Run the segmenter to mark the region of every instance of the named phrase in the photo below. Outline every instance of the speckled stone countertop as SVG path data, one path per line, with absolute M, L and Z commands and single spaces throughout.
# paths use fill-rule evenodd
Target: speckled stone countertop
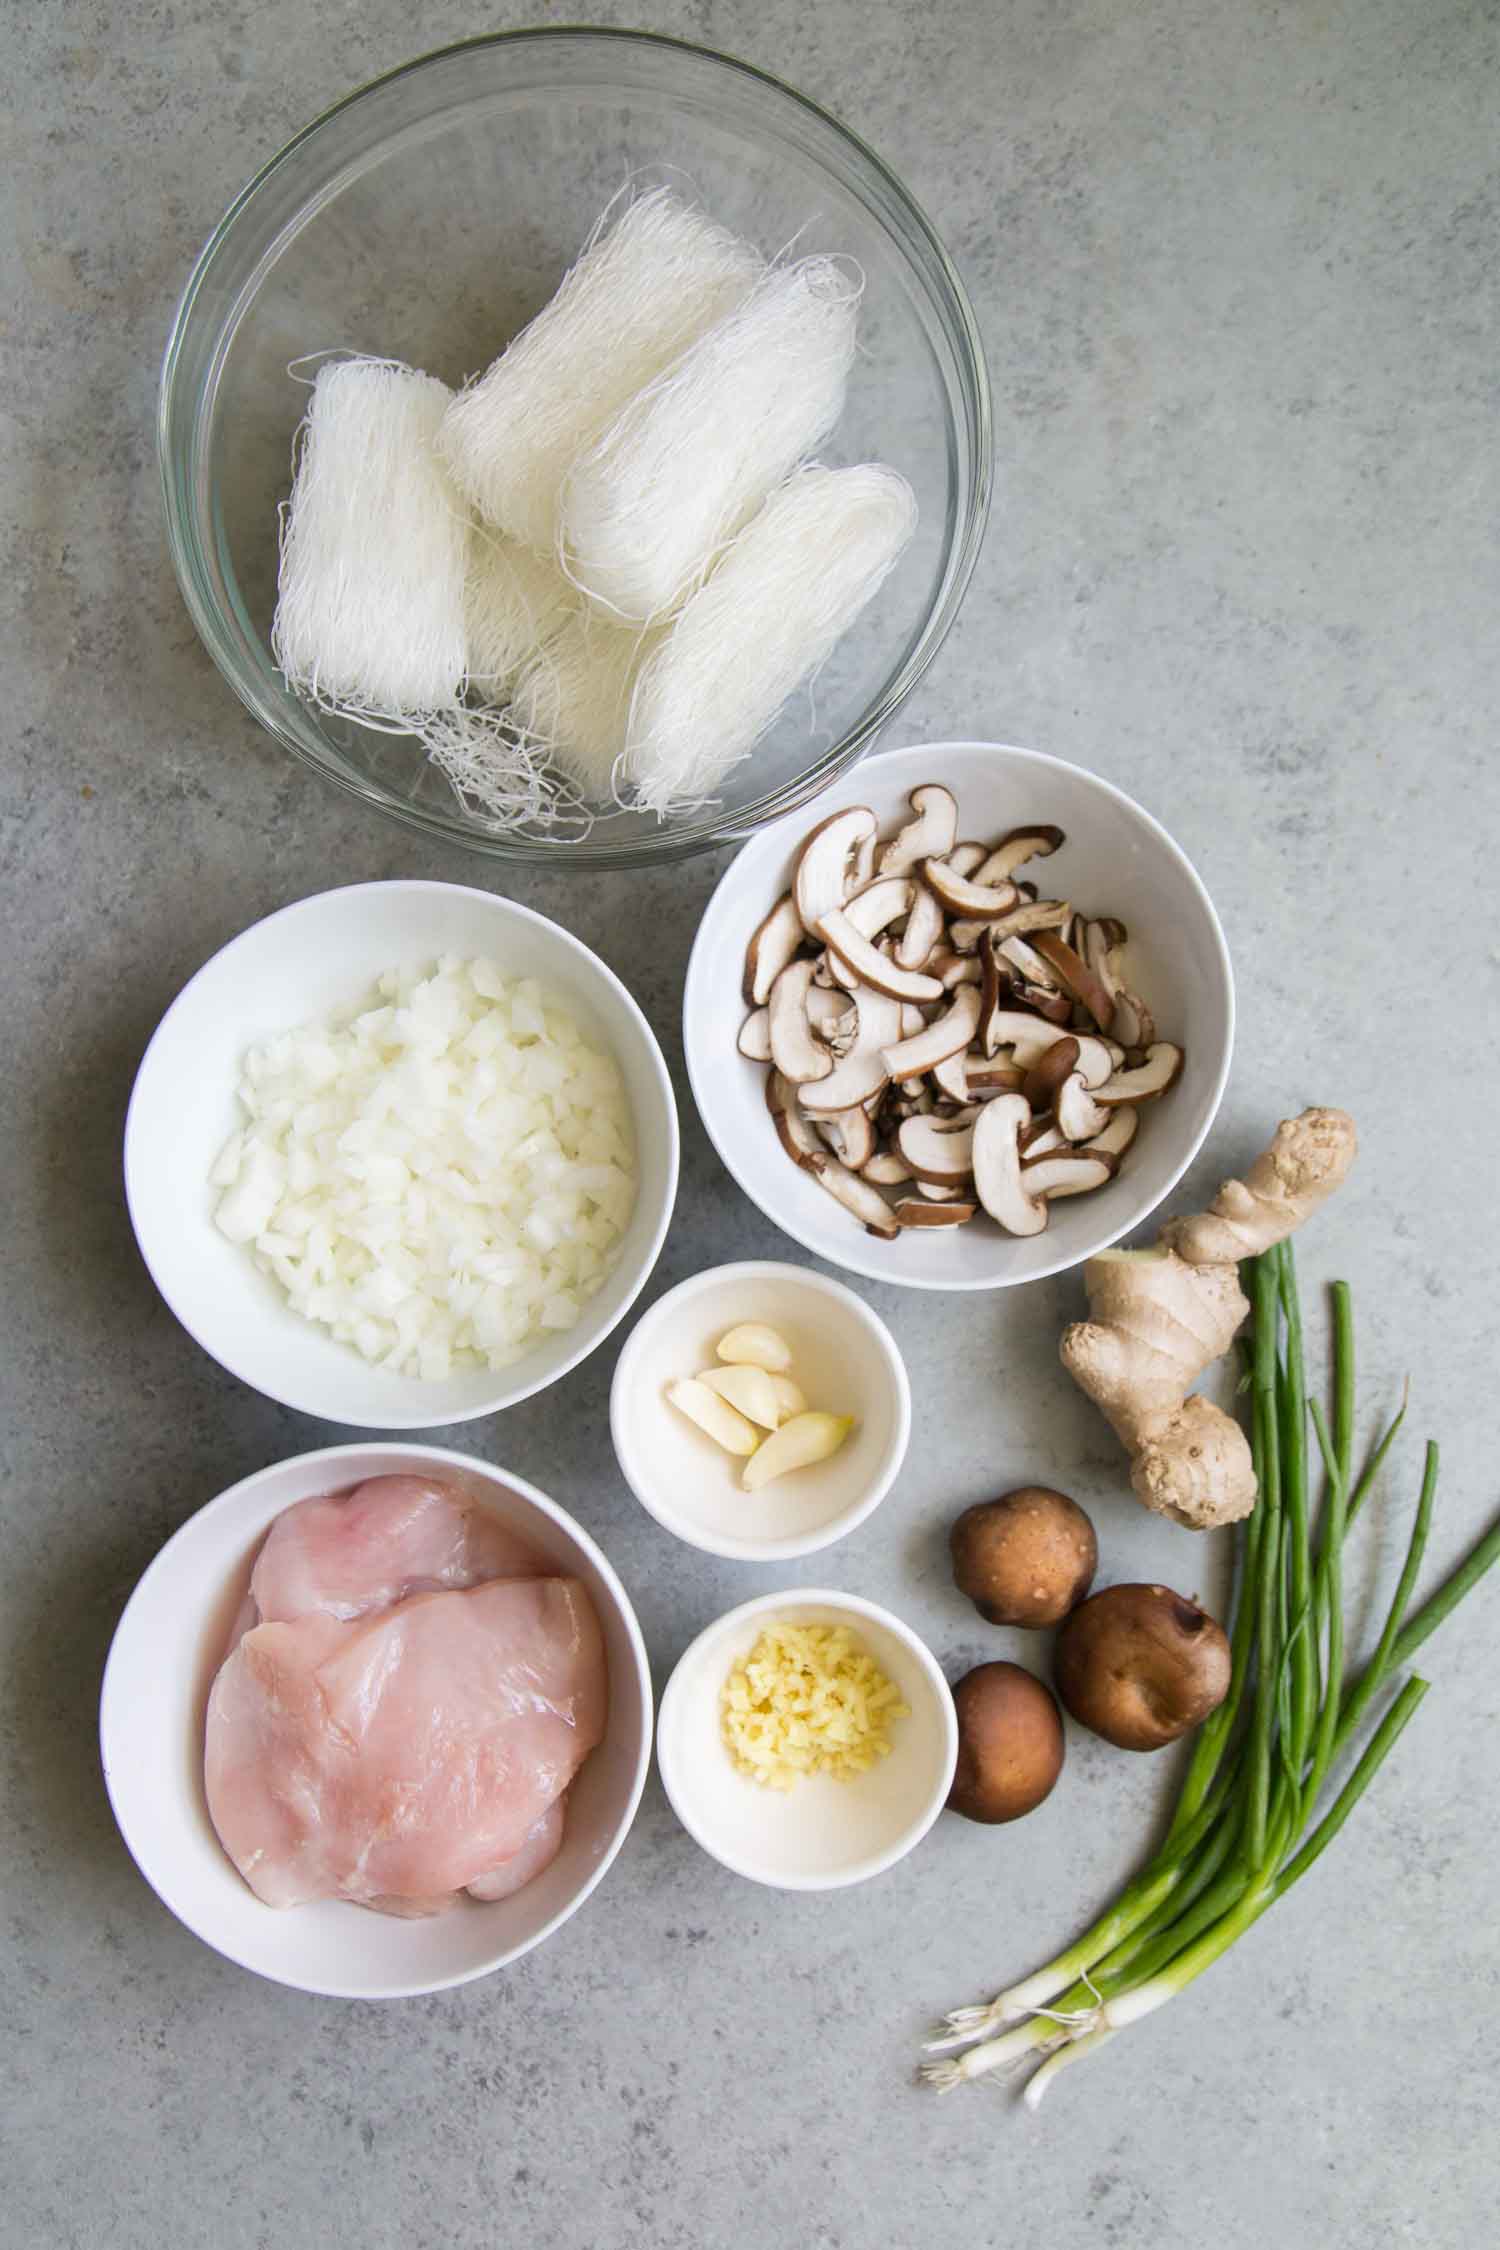
M 430 2001 L 361 2007 L 296 1996 L 229 1967 L 169 1918 L 128 1862 L 103 1798 L 93 1725 L 101 1663 L 123 1599 L 165 1536 L 230 1480 L 335 1434 L 251 1396 L 195 1349 L 157 1300 L 133 1250 L 118 1182 L 122 1109 L 148 1031 L 187 974 L 251 919 L 326 883 L 406 873 L 474 880 L 477 865 L 350 808 L 255 731 L 198 647 L 166 561 L 152 448 L 154 376 L 174 300 L 212 219 L 267 154 L 329 99 L 422 46 L 525 18 L 511 6 L 126 0 L 74 0 L 10 18 L 5 229 L 3 999 L 4 1920 L 0 2239 L 28 2250 L 287 2247 L 854 2250 L 1017 2239 L 1167 2250 L 1471 2245 L 1492 2238 L 1500 1982 L 1497 1588 L 1431 1645 L 1432 1696 L 1335 1854 L 1189 1998 L 1064 2082 L 1039 2120 L 978 2090 L 940 2103 L 910 2083 L 922 2026 L 1044 1958 L 1121 1881 L 1147 1840 L 1170 1770 L 1080 1737 L 1047 1807 L 1013 1830 L 948 1821 L 883 1880 L 834 1898 L 776 1896 L 722 1872 L 678 1830 L 655 1781 L 607 1885 L 557 1938 L 507 1973 Z M 1495 1510 L 1494 1073 L 1500 678 L 1496 367 L 1500 367 L 1500 18 L 1487 0 L 1138 0 L 691 1 L 648 20 L 759 60 L 826 102 L 873 142 L 936 218 L 976 298 L 996 388 L 999 477 L 990 537 L 961 623 L 889 740 L 984 734 L 1047 748 L 1116 779 L 1170 824 L 1217 899 L 1240 974 L 1241 1029 L 1231 1090 L 1194 1184 L 1205 1185 L 1305 1100 L 1344 1102 L 1364 1129 L 1359 1173 L 1305 1244 L 1304 1274 L 1353 1279 L 1372 1413 L 1412 1372 L 1414 1428 L 1446 1446 L 1434 1568 Z M 599 1535 L 636 1598 L 659 1679 L 702 1623 L 759 1585 L 833 1580 L 898 1608 L 953 1668 L 1006 1649 L 951 1589 L 942 1534 L 956 1506 L 1032 1476 L 1064 1485 L 1093 1509 L 1114 1570 L 1220 1594 L 1223 1555 L 1139 1514 L 1107 1435 L 1058 1370 L 1054 1336 L 1079 1295 L 1070 1281 L 964 1303 L 868 1289 L 910 1361 L 920 1434 L 896 1496 L 831 1556 L 758 1574 L 684 1550 L 642 1514 L 616 1474 L 605 1419 L 614 1343 L 551 1392 L 456 1438 L 540 1481 Z M 690 1110 L 677 1041 L 679 979 L 716 862 L 673 873 L 505 885 L 570 924 L 634 985 L 679 1077 L 685 1156 L 679 1217 L 651 1291 L 723 1258 L 797 1255 L 726 1181 Z M 1414 1471 L 1414 1437 L 1372 1546 L 1385 1585 Z

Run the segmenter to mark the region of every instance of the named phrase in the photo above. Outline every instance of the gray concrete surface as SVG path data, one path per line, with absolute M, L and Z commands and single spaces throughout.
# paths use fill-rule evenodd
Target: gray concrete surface
M 523 13 L 473 7 L 85 0 L 7 15 L 5 311 L 4 1280 L 4 1971 L 0 2238 L 19 2247 L 477 2250 L 478 2245 L 835 2250 L 1019 2239 L 1157 2250 L 1473 2245 L 1492 2238 L 1500 1980 L 1494 1871 L 1497 1588 L 1431 1648 L 1431 1699 L 1336 1854 L 1191 1997 L 1067 2080 L 1039 2121 L 980 2091 L 939 2104 L 909 2083 L 922 2025 L 1048 1953 L 1122 1879 L 1149 1836 L 1170 1772 L 1079 1739 L 1052 1802 L 1008 1832 L 943 1823 L 918 1855 L 863 1892 L 784 1899 L 723 1874 L 678 1831 L 655 1782 L 608 1886 L 554 1942 L 507 1974 L 433 2001 L 365 2008 L 296 1997 L 222 1964 L 160 1909 L 119 1845 L 99 1783 L 93 1707 L 113 1620 L 166 1534 L 232 1478 L 330 1434 L 247 1394 L 196 1351 L 155 1298 L 134 1252 L 118 1187 L 121 1114 L 146 1035 L 184 976 L 253 917 L 330 881 L 405 873 L 473 879 L 475 865 L 353 811 L 256 734 L 198 648 L 165 559 L 152 450 L 153 377 L 174 299 L 203 234 L 243 177 L 328 98 L 419 48 Z M 997 389 L 1000 491 L 963 623 L 890 739 L 987 732 L 1080 759 L 1138 793 L 1186 844 L 1222 909 L 1239 970 L 1243 1032 L 1203 1182 L 1306 1099 L 1346 1101 L 1365 1128 L 1358 1180 L 1306 1241 L 1304 1273 L 1355 1281 L 1370 1414 L 1412 1373 L 1415 1429 L 1446 1445 L 1435 1568 L 1495 1510 L 1494 872 L 1500 838 L 1496 370 L 1500 365 L 1500 16 L 1491 0 L 940 0 L 697 1 L 649 17 L 779 69 L 866 133 L 935 214 L 976 296 Z M 615 1473 L 604 1420 L 611 1348 L 550 1393 L 462 1439 L 544 1483 L 600 1535 L 636 1595 L 659 1676 L 702 1622 L 758 1584 L 832 1578 L 898 1607 L 955 1667 L 999 1649 L 947 1584 L 941 1534 L 954 1507 L 1027 1474 L 1062 1482 L 1096 1510 L 1109 1570 L 1218 1591 L 1223 1557 L 1138 1515 L 1109 1442 L 1054 1366 L 1054 1332 L 1078 1293 L 1066 1282 L 979 1304 L 872 1291 L 912 1363 L 919 1437 L 896 1497 L 832 1557 L 760 1576 L 686 1552 L 641 1515 Z M 680 970 L 716 865 L 663 876 L 506 885 L 571 924 L 633 982 L 675 1063 Z M 727 1184 L 686 1104 L 680 1215 L 654 1286 L 736 1254 L 796 1255 Z M 1382 1582 L 1415 1478 L 1415 1439 L 1371 1527 Z

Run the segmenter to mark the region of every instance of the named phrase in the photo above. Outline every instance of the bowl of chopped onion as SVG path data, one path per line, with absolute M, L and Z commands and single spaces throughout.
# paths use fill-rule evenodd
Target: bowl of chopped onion
M 585 945 L 539 914 L 487 892 L 430 881 L 354 885 L 295 902 L 242 933 L 200 969 L 169 1008 L 144 1054 L 127 1115 L 123 1169 L 130 1215 L 142 1256 L 170 1309 L 212 1358 L 255 1389 L 299 1411 L 355 1427 L 395 1429 L 448 1425 L 498 1411 L 558 1380 L 610 1332 L 637 1296 L 659 1253 L 676 1194 L 679 1125 L 658 1041 L 625 987 Z

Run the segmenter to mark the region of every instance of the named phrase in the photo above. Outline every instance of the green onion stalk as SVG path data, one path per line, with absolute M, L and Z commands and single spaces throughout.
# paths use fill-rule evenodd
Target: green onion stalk
M 1057 2075 L 1184 1991 L 1307 1873 L 1337 1835 L 1418 1709 L 1429 1683 L 1401 1675 L 1419 1649 L 1500 1557 L 1499 1520 L 1424 1603 L 1414 1601 L 1438 1486 L 1439 1448 L 1430 1442 L 1404 1564 L 1371 1657 L 1352 1681 L 1347 1676 L 1343 1549 L 1403 1426 L 1405 1400 L 1354 1479 L 1356 1413 L 1353 1303 L 1346 1283 L 1333 1286 L 1332 1417 L 1308 1391 L 1303 1324 L 1291 1246 L 1282 1243 L 1248 1262 L 1250 1424 L 1259 1501 L 1238 1531 L 1230 1691 L 1199 1732 L 1158 1851 L 1082 1936 L 1040 1969 L 983 2005 L 954 2011 L 935 2029 L 921 2077 L 942 2092 L 1023 2060 L 1038 2062 L 1024 2098 L 1034 2108 Z M 1332 1791 L 1333 1771 L 1381 1697 L 1385 1705 L 1341 1787 Z M 1323 1469 L 1321 1503 L 1314 1500 L 1313 1452 Z

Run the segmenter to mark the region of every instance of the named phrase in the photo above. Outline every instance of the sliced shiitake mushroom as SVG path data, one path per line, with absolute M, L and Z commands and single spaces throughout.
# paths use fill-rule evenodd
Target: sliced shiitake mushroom
M 1065 832 L 1053 824 L 1039 824 L 1033 827 L 1021 827 L 1008 832 L 985 858 L 976 874 L 976 880 L 988 884 L 998 884 L 1012 877 L 1016 869 L 1034 858 L 1049 856 L 1065 843 Z
M 1072 910 L 1068 902 L 1030 898 L 1018 894 L 1018 903 L 992 923 L 992 936 L 997 941 L 1013 935 L 1042 934 L 1054 932 L 1070 919 Z
M 775 979 L 792 959 L 802 943 L 804 932 L 793 898 L 788 894 L 779 900 L 753 933 L 747 947 L 742 993 L 748 1005 L 759 1007 L 766 1003 Z
M 948 1187 L 966 1178 L 971 1170 L 974 1126 L 954 1124 L 916 1115 L 903 1121 L 897 1133 L 896 1148 L 918 1179 Z
M 937 1201 L 921 1196 L 897 1201 L 893 1213 L 899 1228 L 947 1228 L 966 1224 L 976 1216 L 978 1205 L 970 1200 Z
M 846 1053 L 853 1042 L 857 1029 L 857 1004 L 853 996 L 842 989 L 835 990 L 822 987 L 814 981 L 807 990 L 806 1003 L 808 1018 L 814 1032 L 836 1058 Z
M 783 1076 L 796 1086 L 823 1079 L 830 1075 L 836 1065 L 831 1050 L 816 1037 L 809 1018 L 808 995 L 815 963 L 805 955 L 789 964 L 776 979 L 771 991 L 767 1010 L 772 1060 Z
M 875 815 L 868 807 L 854 806 L 832 814 L 812 830 L 802 846 L 794 874 L 792 895 L 801 926 L 808 936 L 814 935 L 823 916 L 842 906 L 851 888 L 851 859 L 863 841 L 876 833 Z
M 926 964 L 929 973 L 938 975 L 945 989 L 953 989 L 964 982 L 980 982 L 981 968 L 976 954 L 961 954 L 949 947 L 940 946 L 929 958 Z
M 771 1062 L 772 1056 L 769 1032 L 769 1009 L 763 1006 L 753 1010 L 744 1020 L 737 1041 L 738 1051 L 749 1060 L 761 1063 Z
M 849 1169 L 826 1151 L 810 1159 L 809 1168 L 822 1186 L 873 1233 L 889 1238 L 896 1236 L 898 1227 L 890 1206 L 877 1188 Z
M 1089 1192 L 1106 1184 L 1115 1172 L 1116 1159 L 1091 1149 L 1063 1149 L 1046 1155 L 1030 1156 L 1021 1164 L 1020 1178 L 1024 1193 L 1031 1199 L 1057 1200 Z
M 1066 942 L 1057 929 L 1037 932 L 1035 947 L 1062 986 L 1087 1012 L 1101 1031 L 1110 1030 L 1115 1006 L 1114 995 L 1088 965 Z
M 946 1100 L 958 1105 L 966 1104 L 969 1099 L 967 1079 L 968 1060 L 961 1051 L 947 1056 L 930 1068 L 930 1076 L 934 1085 Z
M 1124 1103 L 1133 1104 L 1161 1095 L 1173 1083 L 1183 1065 L 1182 1049 L 1168 1042 L 1158 1042 L 1148 1048 L 1143 1062 L 1136 1067 L 1115 1073 L 1095 1091 L 1095 1098 L 1104 1108 Z
M 909 874 L 928 858 L 942 857 L 952 850 L 957 834 L 957 804 L 951 792 L 940 784 L 927 784 L 910 791 L 909 801 L 914 817 L 881 852 L 878 860 L 881 874 Z
M 911 1168 L 895 1150 L 881 1150 L 868 1160 L 863 1168 L 864 1176 L 873 1183 L 883 1186 L 897 1186 L 910 1182 L 914 1176 Z
M 894 1078 L 904 1078 L 932 1071 L 936 1065 L 963 1055 L 974 1035 L 980 1011 L 980 995 L 971 984 L 956 989 L 946 1009 L 916 1033 L 885 1052 L 886 1066 Z M 962 1090 L 952 1098 L 963 1099 Z
M 847 900 L 843 909 L 851 925 L 867 938 L 874 940 L 892 923 L 911 912 L 914 894 L 921 888 L 908 877 L 880 876 Z
M 820 917 L 816 932 L 859 981 L 894 998 L 920 1002 L 942 998 L 943 987 L 936 977 L 904 969 L 880 951 L 858 930 L 844 911 L 836 909 Z
M 883 1091 L 890 1081 L 882 1050 L 897 1043 L 901 1034 L 901 1003 L 885 994 L 862 988 L 855 993 L 857 1023 L 853 1040 L 828 1077 L 805 1086 L 802 1105 L 811 1113 L 826 1114 L 858 1106 Z
M 1030 1107 L 1022 1094 L 1001 1095 L 986 1104 L 971 1131 L 971 1163 L 976 1194 L 984 1209 L 1008 1232 L 1020 1236 L 1033 1236 L 1046 1228 L 1048 1216 L 1045 1200 L 1033 1198 L 1024 1190 L 1018 1137 L 1030 1120 Z
M 1020 1147 L 1023 1165 L 1028 1159 L 1050 1153 L 1066 1146 L 1063 1134 L 1050 1114 L 1044 1114 L 1023 1131 L 1020 1138 Z
M 1083 1078 L 1085 1086 L 1092 1092 L 1103 1085 L 1115 1072 L 1123 1060 L 1123 1051 L 1116 1048 L 1114 1043 L 1087 1032 L 1074 1033 L 1078 1048 L 1078 1058 L 1075 1067 Z
M 965 876 L 972 875 L 988 856 L 988 847 L 976 841 L 958 842 L 945 856 L 946 862 L 958 875 Z
M 1107 1113 L 1108 1121 L 1101 1130 L 1091 1137 L 1087 1145 L 1098 1153 L 1109 1154 L 1118 1160 L 1130 1146 L 1138 1130 L 1139 1112 L 1135 1107 L 1125 1104 L 1111 1108 Z
M 1149 1010 L 1135 993 L 1122 988 L 1116 994 L 1110 1028 L 1118 1039 L 1128 1048 L 1148 1048 L 1155 1040 L 1155 1024 Z
M 1034 1111 L 1046 1111 L 1051 1109 L 1058 1091 L 1069 1076 L 1077 1070 L 1079 1055 L 1078 1041 L 1070 1035 L 1065 1035 L 1052 1043 L 1026 1071 L 1022 1090 Z
M 1014 886 L 1008 883 L 995 887 L 980 884 L 970 877 L 957 874 L 950 864 L 940 859 L 930 859 L 922 865 L 922 878 L 950 914 L 981 922 L 987 922 L 1008 914 L 1017 904 L 1018 895 Z
M 1053 1113 L 1064 1138 L 1072 1143 L 1091 1142 L 1108 1124 L 1108 1112 L 1096 1102 L 1087 1087 L 1081 1073 L 1074 1071 L 1066 1076 L 1057 1088 L 1053 1098 Z
M 1019 1067 L 1026 1071 L 1056 1042 L 1071 1035 L 1062 1028 L 1027 1012 L 1002 1007 L 993 1012 L 985 1034 L 995 1042 L 992 1053 L 1001 1047 L 1010 1048 Z
M 922 1179 L 915 1182 L 919 1195 L 923 1198 L 938 1203 L 962 1199 L 972 1194 L 972 1182 L 966 1175 L 962 1180 L 951 1183 L 943 1183 Z
M 931 955 L 942 941 L 945 925 L 943 910 L 935 894 L 922 881 L 912 884 L 912 894 L 906 924 L 895 947 L 895 961 L 905 969 L 920 970 L 928 968 Z
M 820 1117 L 816 1122 L 816 1129 L 838 1160 L 853 1171 L 862 1171 L 876 1153 L 876 1133 L 870 1117 L 861 1106 Z
M 1025 1073 L 1005 1059 L 966 1058 L 965 1071 L 966 1094 L 971 1101 L 987 1100 L 1001 1093 L 1021 1091 Z
M 800 1168 L 810 1169 L 813 1159 L 824 1154 L 824 1147 L 813 1125 L 800 1107 L 797 1088 L 773 1068 L 768 1075 L 766 1083 L 766 1100 L 778 1137 L 785 1151 Z

